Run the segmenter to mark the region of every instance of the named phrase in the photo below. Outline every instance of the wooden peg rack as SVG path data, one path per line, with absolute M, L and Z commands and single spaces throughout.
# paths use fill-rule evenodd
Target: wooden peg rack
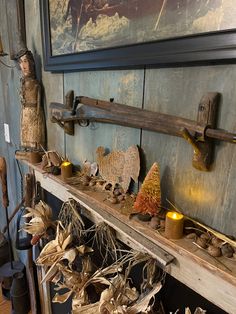
M 216 93 L 210 92 L 203 96 L 198 107 L 198 113 L 196 121 L 184 118 L 146 110 L 117 103 L 95 99 L 83 96 L 78 96 L 74 97 L 73 91 L 69 91 L 66 96 L 66 104 L 54 103 L 50 103 L 51 113 L 51 121 L 59 124 L 67 134 L 74 135 L 74 122 L 78 122 L 82 126 L 88 126 L 90 122 L 96 122 L 111 123 L 130 127 L 139 128 L 180 137 L 184 138 L 193 148 L 193 167 L 202 171 L 208 171 L 213 160 L 214 139 L 232 143 L 236 143 L 236 133 L 231 133 L 225 130 L 216 128 L 217 115 L 220 99 L 220 94 Z

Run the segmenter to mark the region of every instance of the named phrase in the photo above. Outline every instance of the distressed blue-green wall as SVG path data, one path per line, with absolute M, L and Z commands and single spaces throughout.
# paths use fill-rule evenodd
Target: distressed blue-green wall
M 15 151 L 19 145 L 19 127 L 18 118 L 20 113 L 19 98 L 18 93 L 20 84 L 19 79 L 19 73 L 15 66 L 14 62 L 9 61 L 8 57 L 5 57 L 0 60 L 6 63 L 12 68 L 7 68 L 0 62 L 0 136 L 0 155 L 5 157 L 7 162 L 7 171 L 8 189 L 9 201 L 10 201 L 8 210 L 10 215 L 19 200 L 21 196 L 21 189 L 20 178 L 15 159 Z M 2 37 L 4 46 L 6 51 L 8 50 L 8 44 L 6 20 L 5 2 L 1 0 L 0 5 L 0 30 Z M 11 143 L 9 144 L 4 141 L 4 123 L 9 124 Z M 0 226 L 1 230 L 6 225 L 5 212 L 0 204 L 1 211 L 0 212 Z M 15 224 L 11 224 L 11 234 L 14 244 L 16 233 Z
M 236 79 L 236 65 L 228 65 L 193 67 L 140 70 L 93 71 L 55 74 L 43 71 L 42 48 L 41 41 L 39 1 L 35 0 L 25 0 L 25 5 L 27 44 L 36 57 L 38 78 L 42 79 L 45 95 L 45 109 L 47 117 L 48 149 L 57 149 L 60 153 L 67 155 L 74 162 L 81 164 L 85 159 L 94 160 L 96 147 L 102 145 L 110 149 L 124 149 L 133 144 L 140 145 L 145 155 L 147 170 L 155 160 L 160 163 L 163 200 L 167 198 L 181 208 L 187 214 L 195 217 L 212 227 L 227 234 L 236 235 L 235 225 L 236 219 L 236 198 L 234 187 L 236 180 L 236 171 L 234 166 L 236 161 L 236 146 L 226 143 L 219 143 L 216 147 L 216 158 L 211 173 L 202 173 L 191 167 L 192 148 L 182 139 L 166 135 L 113 125 L 97 124 L 87 128 L 75 127 L 75 137 L 65 136 L 59 126 L 51 123 L 48 110 L 50 101 L 62 102 L 67 91 L 74 88 L 76 94 L 108 100 L 113 97 L 116 102 L 125 103 L 132 106 L 141 107 L 143 102 L 145 109 L 171 114 L 193 119 L 196 117 L 198 104 L 203 94 L 209 91 L 216 91 L 222 93 L 222 98 L 218 126 L 231 131 L 236 131 L 236 90 L 234 86 Z M 17 201 L 15 195 L 19 196 L 19 180 L 16 174 L 14 151 L 19 142 L 19 118 L 20 106 L 18 93 L 20 72 L 16 69 L 9 69 L 0 64 L 0 135 L 0 154 L 5 156 L 11 169 L 9 169 L 11 208 Z M 4 12 L 5 0 L 0 0 L 1 33 L 7 48 L 7 39 L 6 24 Z M 3 122 L 9 122 L 12 144 L 5 144 L 3 136 Z M 9 61 L 6 56 L 5 61 Z

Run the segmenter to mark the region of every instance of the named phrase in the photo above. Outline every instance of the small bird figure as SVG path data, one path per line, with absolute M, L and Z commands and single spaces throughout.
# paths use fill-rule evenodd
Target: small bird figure
M 114 191 L 114 189 L 117 184 L 121 186 L 126 194 L 130 184 L 131 178 L 136 182 L 137 182 L 140 170 L 140 160 L 138 147 L 135 145 L 128 147 L 127 151 L 113 151 L 105 156 L 105 148 L 101 146 L 97 148 L 96 152 L 97 156 L 97 161 L 99 168 L 99 172 L 102 177 L 106 182 L 105 187 L 110 183 L 112 187 L 111 190 Z

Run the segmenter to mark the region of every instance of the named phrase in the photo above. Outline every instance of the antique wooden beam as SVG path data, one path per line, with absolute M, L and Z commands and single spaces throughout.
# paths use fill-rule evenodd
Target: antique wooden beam
M 96 122 L 111 123 L 131 127 L 144 129 L 185 138 L 193 147 L 194 151 L 193 166 L 200 170 L 208 170 L 212 162 L 212 158 L 213 144 L 212 139 L 216 139 L 232 143 L 236 143 L 236 133 L 232 133 L 220 129 L 216 129 L 217 111 L 220 99 L 220 94 L 211 92 L 203 96 L 198 107 L 198 115 L 196 121 L 181 117 L 145 110 L 127 105 L 80 96 L 75 97 L 72 110 L 68 110 L 68 103 L 66 108 L 64 104 L 54 103 L 50 104 L 52 119 L 53 122 L 57 122 L 68 134 L 65 124 L 69 122 L 76 121 L 82 126 L 88 126 L 90 122 Z

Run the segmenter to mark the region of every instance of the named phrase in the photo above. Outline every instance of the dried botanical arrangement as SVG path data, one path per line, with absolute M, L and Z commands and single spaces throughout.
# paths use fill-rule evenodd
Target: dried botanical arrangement
M 44 149 L 44 154 L 42 158 L 41 167 L 44 171 L 55 174 L 59 174 L 59 168 L 63 160 L 63 158 L 55 151 L 45 151 Z
M 159 165 L 156 163 L 154 163 L 151 168 L 147 174 L 139 191 L 133 207 L 135 213 L 148 214 L 152 216 L 154 216 L 158 214 L 161 210 L 161 201 L 160 178 L 160 174 Z
M 84 230 L 84 223 L 78 212 L 76 202 L 71 199 L 64 203 L 59 216 L 61 220 L 52 223 L 52 211 L 50 207 L 42 201 L 37 204 L 35 209 L 29 208 L 26 216 L 31 218 L 30 222 L 25 224 L 24 230 L 36 236 L 41 236 L 46 234 L 49 227 L 55 227 L 55 238 L 45 245 L 36 261 L 36 265 L 46 267 L 46 273 L 42 281 L 52 281 L 56 286 L 57 292 L 52 301 L 62 303 L 72 296 L 72 313 L 140 313 L 150 313 L 153 305 L 148 303 L 162 287 L 161 282 L 165 274 L 158 268 L 156 261 L 147 254 L 133 251 L 122 250 L 122 248 L 116 240 L 115 233 L 109 226 L 104 223 L 99 224 L 87 230 Z M 139 290 L 134 286 L 130 277 L 130 273 L 135 266 L 142 263 L 143 266 L 142 281 Z M 96 257 L 94 252 L 95 248 L 99 250 L 101 255 L 105 252 L 102 266 L 96 266 L 93 261 Z M 93 245 L 88 247 L 87 235 L 93 233 L 95 234 L 92 239 Z M 61 290 L 67 288 L 67 293 Z M 77 242 L 84 243 L 78 245 Z
M 93 250 L 83 245 L 79 246 L 71 246 L 73 238 L 71 230 L 71 224 L 66 229 L 59 221 L 57 225 L 56 235 L 55 239 L 49 242 L 45 245 L 36 261 L 36 265 L 45 266 L 49 267 L 48 271 L 47 271 L 43 280 L 44 281 L 52 280 L 53 277 L 55 281 L 55 277 L 60 279 L 62 271 L 64 268 L 72 273 L 73 272 L 72 265 L 75 259 L 79 254 L 84 255 L 87 253 L 92 252 Z M 64 261 L 67 261 L 67 266 L 64 265 Z M 66 298 L 63 302 L 64 302 L 68 299 Z
M 43 281 L 52 281 L 56 286 L 57 292 L 52 301 L 62 303 L 72 296 L 72 313 L 114 313 L 149 313 L 152 307 L 149 302 L 162 287 L 161 281 L 164 275 L 159 269 L 156 263 L 148 254 L 132 251 L 123 251 L 123 255 L 116 255 L 117 260 L 110 265 L 98 269 L 93 263 L 91 258 L 94 251 L 92 248 L 85 245 L 76 246 L 73 242 L 72 228 L 71 223 L 65 228 L 60 221 L 57 226 L 55 239 L 49 242 L 45 245 L 36 261 L 37 265 L 43 266 L 48 268 Z M 140 263 L 144 263 L 142 284 L 139 291 L 134 287 L 130 278 L 130 273 L 133 268 Z M 104 234 L 108 235 L 109 241 L 112 242 L 111 246 L 115 249 L 114 237 L 109 229 L 104 225 L 100 225 L 96 231 L 96 241 L 100 241 L 104 238 Z M 61 290 L 65 288 L 69 290 L 65 293 Z M 97 235 L 101 232 L 100 236 Z
M 110 227 L 109 225 L 104 222 L 102 222 L 93 226 L 88 230 L 86 231 L 93 232 L 94 232 L 94 235 L 92 239 L 92 247 L 96 246 L 103 260 L 103 265 L 106 265 L 109 259 L 109 258 L 114 261 L 118 260 L 121 256 L 122 252 L 121 251 L 121 246 L 116 237 L 115 230 Z
M 82 233 L 85 226 L 83 221 L 79 213 L 80 206 L 78 202 L 77 203 L 74 199 L 70 199 L 66 202 L 64 202 L 60 210 L 58 217 L 59 221 L 61 221 L 63 226 L 67 228 L 70 224 L 73 237 L 79 242 L 81 238 Z
M 118 185 L 122 188 L 124 193 L 126 193 L 128 189 L 130 184 L 131 178 L 136 182 L 138 179 L 140 168 L 140 161 L 138 147 L 136 146 L 131 146 L 125 151 L 113 151 L 105 156 L 105 151 L 104 147 L 98 147 L 96 152 L 97 156 L 97 161 L 99 168 L 99 173 L 106 182 L 105 186 L 106 185 L 110 184 L 113 191 L 116 185 Z
M 158 281 L 154 281 L 154 277 L 147 265 L 147 274 L 143 280 L 146 284 L 145 289 L 148 285 L 149 289 L 138 291 L 135 287 L 131 287 L 131 282 L 129 279 L 130 272 L 135 265 L 142 263 L 155 264 L 155 260 L 150 263 L 150 257 L 149 255 L 137 252 L 129 252 L 115 263 L 103 269 L 97 270 L 91 277 L 87 284 L 91 285 L 103 284 L 107 286 L 102 292 L 98 301 L 91 305 L 80 305 L 77 299 L 73 304 L 73 314 L 82 313 L 124 313 L 149 313 L 153 305 L 149 305 L 151 299 L 162 288 L 161 282 L 162 276 Z
M 29 218 L 30 218 L 30 221 L 25 223 L 24 227 L 22 229 L 33 236 L 31 241 L 32 245 L 34 245 L 38 242 L 41 237 L 46 236 L 47 236 L 47 231 L 50 227 L 51 228 L 55 229 L 55 224 L 52 220 L 52 210 L 45 202 L 41 201 L 39 203 L 35 205 L 35 208 L 31 208 L 27 207 L 27 211 L 29 212 L 22 217 Z
M 151 256 L 136 252 L 130 252 L 114 263 L 104 268 L 96 270 L 92 272 L 93 267 L 90 260 L 87 259 L 83 264 L 81 272 L 75 272 L 60 264 L 57 270 L 59 270 L 60 274 L 57 273 L 52 281 L 57 285 L 57 290 L 59 291 L 64 288 L 66 288 L 70 291 L 62 295 L 56 294 L 52 302 L 64 302 L 72 295 L 72 313 L 115 313 L 148 313 L 151 308 L 149 304 L 150 300 L 162 287 L 160 277 L 158 282 L 154 282 L 152 273 L 151 275 L 147 270 L 148 275 L 145 278 L 146 284 L 151 288 L 145 292 L 141 291 L 141 294 L 135 287 L 131 287 L 131 282 L 129 279 L 129 275 L 132 268 L 136 265 L 143 262 L 149 262 Z M 98 300 L 92 304 L 88 292 L 89 288 L 93 288 Z M 51 277 L 47 273 L 44 280 L 46 280 Z M 155 264 L 153 260 L 151 264 Z

